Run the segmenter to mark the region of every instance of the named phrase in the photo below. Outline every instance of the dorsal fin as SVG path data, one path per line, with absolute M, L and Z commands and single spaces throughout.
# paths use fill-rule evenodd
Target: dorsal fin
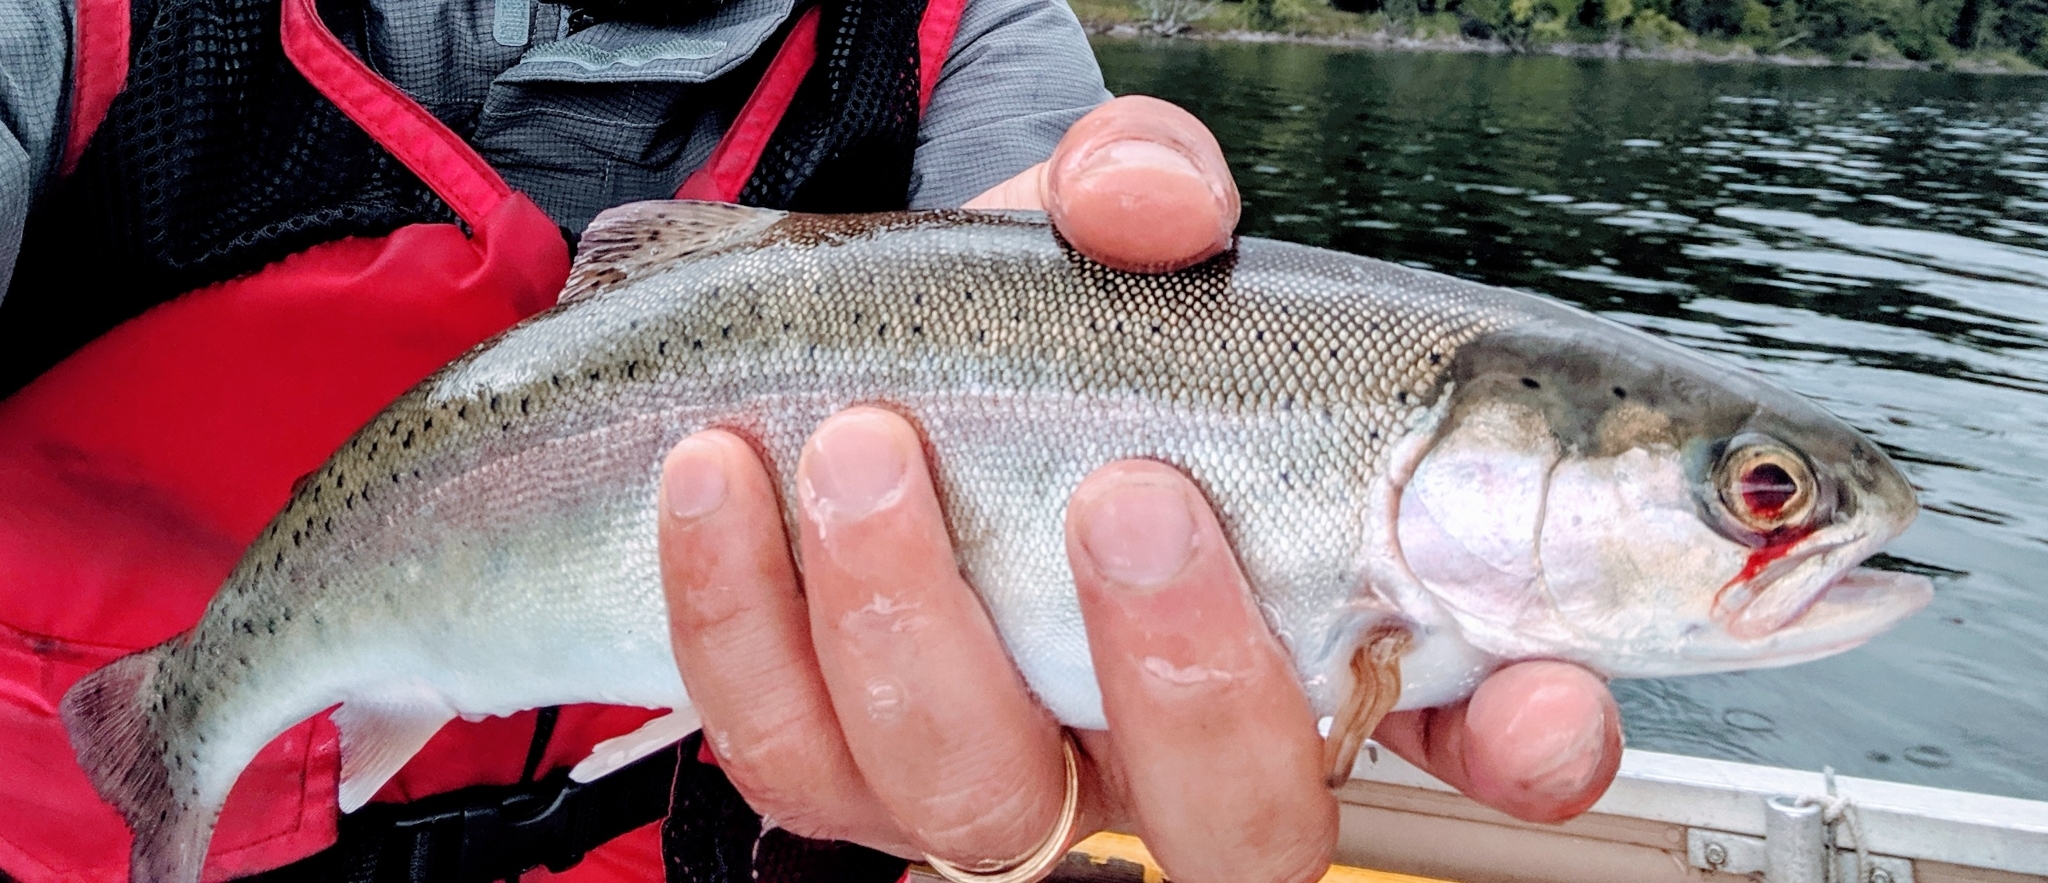
M 631 203 L 601 212 L 581 236 L 576 259 L 559 302 L 565 304 L 591 297 L 686 257 L 746 239 L 779 221 L 787 213 L 726 203 L 684 200 L 662 200 Z

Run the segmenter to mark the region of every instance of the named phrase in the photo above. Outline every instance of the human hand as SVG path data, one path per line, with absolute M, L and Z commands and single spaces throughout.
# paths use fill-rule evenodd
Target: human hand
M 702 433 L 677 446 L 665 465 L 660 545 L 677 658 L 715 756 L 752 807 L 798 835 L 855 841 L 904 856 L 934 855 L 963 866 L 999 866 L 1036 848 L 1058 820 L 1064 785 L 1059 726 L 1033 699 L 959 571 L 915 429 L 894 413 L 862 407 L 828 419 L 807 445 L 796 474 L 801 580 L 791 560 L 772 479 L 746 442 L 721 430 Z M 1183 881 L 1310 880 L 1322 873 L 1336 834 L 1336 803 L 1324 784 L 1314 718 L 1279 643 L 1268 632 L 1212 513 L 1190 481 L 1163 464 L 1135 460 L 1103 468 L 1076 489 L 1068 512 L 1068 545 L 1111 730 L 1077 733 L 1082 791 L 1079 834 L 1133 824 L 1174 879 Z M 1585 810 L 1610 782 L 1620 756 L 1615 706 L 1597 677 L 1562 663 L 1523 663 L 1496 673 L 1471 700 L 1449 708 L 1391 716 L 1377 734 L 1388 746 L 1489 805 L 1524 818 L 1555 821 Z
M 678 660 L 715 755 L 753 807 L 798 835 L 856 841 L 907 857 L 931 854 L 968 868 L 1001 866 L 1037 848 L 1058 819 L 1065 781 L 1058 724 L 1032 699 L 959 571 L 914 429 L 890 413 L 862 408 L 830 419 L 805 447 L 795 500 L 805 572 L 797 577 L 771 479 L 744 440 L 709 431 L 678 445 L 665 466 L 660 542 Z M 1291 667 L 1252 603 L 1242 575 L 1199 491 L 1178 472 L 1154 462 L 1121 462 L 1097 472 L 1071 498 L 1068 543 L 1111 731 L 1080 733 L 1081 835 L 1107 826 L 1134 825 L 1177 881 L 1312 880 L 1325 867 L 1336 830 L 1336 802 L 1322 783 L 1321 740 Z M 1170 270 L 1227 249 L 1239 204 L 1219 147 L 1196 119 L 1161 101 L 1119 98 L 1074 126 L 1051 160 L 971 201 L 970 208 L 1046 208 L 1068 241 L 1097 261 L 1131 270 Z M 1621 756 L 1617 711 L 1601 680 L 1571 665 L 1542 662 L 1508 666 L 1456 707 L 1391 715 L 1376 734 L 1390 748 L 1483 802 L 1524 819 L 1554 821 L 1585 811 L 1611 781 Z

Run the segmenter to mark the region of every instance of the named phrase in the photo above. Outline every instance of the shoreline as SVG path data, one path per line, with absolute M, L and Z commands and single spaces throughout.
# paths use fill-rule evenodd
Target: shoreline
M 1445 53 L 1503 55 L 1521 54 L 1581 58 L 1619 59 L 1701 64 L 1760 64 L 1791 67 L 1896 70 L 2020 76 L 2048 76 L 2045 70 L 2016 70 L 1994 63 L 1963 59 L 1947 63 L 1913 61 L 1908 59 L 1841 60 L 1818 54 L 1761 53 L 1741 43 L 1717 51 L 1693 46 L 1663 46 L 1647 49 L 1614 40 L 1597 43 L 1558 40 L 1519 50 L 1498 39 L 1481 40 L 1460 36 L 1413 37 L 1383 30 L 1334 34 L 1301 34 L 1276 31 L 1188 29 L 1174 34 L 1161 34 L 1144 25 L 1130 22 L 1096 21 L 1083 17 L 1080 21 L 1091 36 L 1130 41 L 1159 40 L 1252 43 L 1282 43 L 1387 52 Z

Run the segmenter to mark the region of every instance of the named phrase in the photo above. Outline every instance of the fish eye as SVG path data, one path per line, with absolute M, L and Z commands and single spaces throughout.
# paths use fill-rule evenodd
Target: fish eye
M 1815 509 L 1814 502 L 1817 496 L 1814 476 L 1804 459 L 1784 445 L 1768 438 L 1746 435 L 1731 441 L 1717 468 L 1716 482 L 1723 507 L 1745 528 L 1759 534 L 1772 534 L 1805 524 Z

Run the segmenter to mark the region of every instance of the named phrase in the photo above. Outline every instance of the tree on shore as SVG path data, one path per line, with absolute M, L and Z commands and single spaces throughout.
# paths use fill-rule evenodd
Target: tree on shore
M 1469 36 L 1500 39 L 1514 46 L 1567 39 L 1665 45 L 1705 38 L 1746 44 L 1761 52 L 1807 50 L 1859 61 L 1899 58 L 1942 63 L 1965 53 L 2010 53 L 2036 66 L 2048 67 L 2048 0 L 1329 0 L 1336 8 L 1352 12 L 1385 14 L 1397 20 L 1406 14 L 1453 17 Z

